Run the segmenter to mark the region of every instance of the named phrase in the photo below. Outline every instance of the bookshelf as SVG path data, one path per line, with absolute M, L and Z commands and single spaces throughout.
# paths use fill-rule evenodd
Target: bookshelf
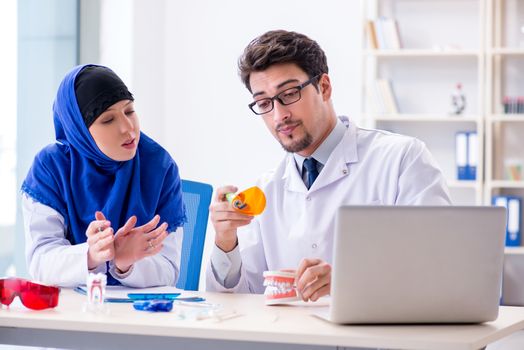
M 422 1 L 402 0 L 364 0 L 363 18 L 366 38 L 362 56 L 362 74 L 364 105 L 363 121 L 366 126 L 379 128 L 417 137 L 425 142 L 441 167 L 448 184 L 454 204 L 490 205 L 494 196 L 517 196 L 524 199 L 524 0 L 426 0 Z M 455 135 L 462 131 L 478 133 L 478 160 L 476 181 L 457 180 Z M 394 20 L 400 48 L 378 48 L 370 37 L 370 22 L 383 16 Z M 395 114 L 372 107 L 377 102 L 370 93 L 370 88 L 377 79 L 388 81 L 396 102 Z M 461 82 L 466 99 L 466 108 L 461 115 L 450 115 L 451 87 L 456 82 Z M 520 209 L 520 219 L 524 216 L 523 205 Z
M 508 113 L 504 107 L 505 96 L 524 100 L 524 30 L 524 2 L 516 0 L 487 0 L 487 16 L 486 35 L 487 39 L 486 52 L 486 110 L 486 165 L 485 202 L 488 203 L 493 195 L 512 195 L 524 197 L 524 123 L 524 110 L 520 109 L 518 113 Z
M 490 203 L 493 196 L 516 196 L 524 198 L 524 133 L 524 82 L 524 2 L 516 0 L 486 0 L 487 5 L 486 38 L 486 112 L 485 116 L 486 134 L 486 160 L 485 203 Z M 522 219 L 524 212 L 520 207 L 521 247 L 511 247 L 506 250 L 518 251 L 522 255 L 522 246 L 524 242 L 522 238 Z
M 485 95 L 486 91 L 485 82 L 485 46 L 486 38 L 485 25 L 486 7 L 485 0 L 459 0 L 455 1 L 435 0 L 416 1 L 404 0 L 364 0 L 363 26 L 366 28 L 362 61 L 364 107 L 363 122 L 367 126 L 414 136 L 424 141 L 441 167 L 448 184 L 454 204 L 477 205 L 484 203 Z M 457 180 L 457 167 L 455 161 L 455 139 L 457 132 L 477 132 L 478 138 L 477 147 L 478 159 L 476 180 Z M 389 80 L 396 102 L 396 113 L 383 113 L 385 108 L 375 108 L 378 100 L 374 85 L 377 80 Z M 461 83 L 466 99 L 466 108 L 461 115 L 451 115 L 451 94 L 457 83 Z M 371 32 L 383 38 L 395 37 L 395 32 L 388 32 L 378 23 L 385 18 L 394 23 L 399 38 L 391 40 L 400 43 L 400 48 L 387 48 L 395 45 L 380 44 L 381 40 L 369 36 Z

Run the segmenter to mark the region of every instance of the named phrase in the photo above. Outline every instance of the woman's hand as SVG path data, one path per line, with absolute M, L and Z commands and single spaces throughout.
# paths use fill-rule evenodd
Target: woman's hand
M 122 273 L 126 273 L 134 263 L 146 257 L 156 255 L 163 247 L 162 243 L 168 235 L 167 228 L 169 224 L 163 223 L 157 227 L 161 217 L 157 214 L 151 221 L 139 227 L 135 227 L 137 220 L 135 215 L 128 219 L 124 226 L 119 229 L 116 234 L 114 244 L 115 248 L 114 261 L 116 268 Z
M 89 270 L 93 269 L 101 264 L 113 259 L 115 254 L 113 229 L 110 227 L 111 223 L 106 219 L 102 212 L 97 211 L 95 214 L 95 220 L 90 223 L 86 231 L 88 250 L 88 268 Z

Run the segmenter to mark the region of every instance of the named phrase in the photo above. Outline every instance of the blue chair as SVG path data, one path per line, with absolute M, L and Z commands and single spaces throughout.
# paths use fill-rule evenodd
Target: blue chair
M 182 184 L 183 200 L 186 207 L 187 222 L 183 225 L 183 238 L 181 256 L 180 274 L 176 286 L 177 288 L 187 290 L 198 290 L 202 259 L 203 249 L 205 240 L 209 211 L 209 207 L 213 190 L 212 185 L 186 180 L 182 180 Z

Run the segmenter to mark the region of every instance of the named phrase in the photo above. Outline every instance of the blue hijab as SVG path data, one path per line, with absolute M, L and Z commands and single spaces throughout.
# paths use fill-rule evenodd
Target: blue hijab
M 90 222 L 95 220 L 95 211 L 102 211 L 111 224 L 115 232 L 134 214 L 138 218 L 137 226 L 145 224 L 158 214 L 162 222 L 167 222 L 170 233 L 185 222 L 185 208 L 182 201 L 181 182 L 177 165 L 165 149 L 141 132 L 140 139 L 135 157 L 127 161 L 114 161 L 101 152 L 86 126 L 78 106 L 75 90 L 75 79 L 84 66 L 76 66 L 61 82 L 53 108 L 56 143 L 49 145 L 38 153 L 28 174 L 22 185 L 22 190 L 35 200 L 56 210 L 65 218 L 66 237 L 73 245 L 86 242 L 86 230 Z

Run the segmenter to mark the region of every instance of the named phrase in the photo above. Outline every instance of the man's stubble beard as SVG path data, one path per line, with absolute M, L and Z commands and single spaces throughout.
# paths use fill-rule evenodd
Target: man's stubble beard
M 292 153 L 296 153 L 301 151 L 305 149 L 311 145 L 313 141 L 313 137 L 310 133 L 306 131 L 304 136 L 301 139 L 295 140 L 289 144 L 284 144 L 284 142 L 279 137 L 278 139 L 283 149 L 288 152 Z M 293 136 L 283 136 L 289 139 L 293 139 Z

